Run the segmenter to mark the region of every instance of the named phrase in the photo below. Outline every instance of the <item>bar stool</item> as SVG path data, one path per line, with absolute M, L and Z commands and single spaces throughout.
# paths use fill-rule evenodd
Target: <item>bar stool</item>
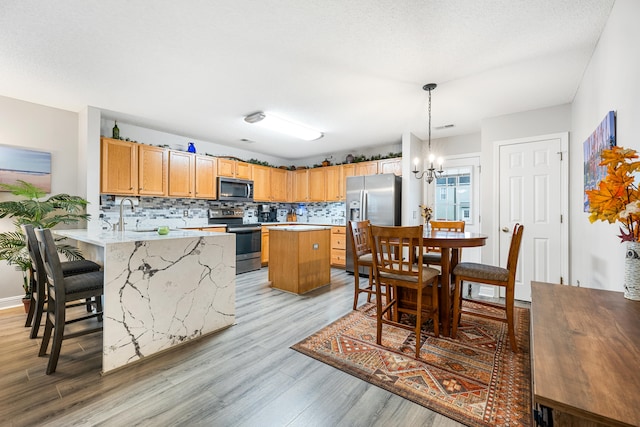
M 35 234 L 33 225 L 29 224 L 23 224 L 21 228 L 26 237 L 27 245 L 32 265 L 30 272 L 31 282 L 31 303 L 25 324 L 25 328 L 31 326 L 30 338 L 36 338 L 38 334 L 45 303 L 47 302 L 45 284 L 46 280 L 45 276 L 41 281 L 38 275 L 37 263 L 42 264 L 42 258 Z M 74 260 L 60 263 L 62 268 L 63 275 L 67 277 L 79 274 L 101 270 L 100 264 L 87 260 Z M 83 303 L 79 302 L 68 306 L 77 306 L 86 304 L 89 312 L 95 304 L 97 311 L 102 311 L 101 299 L 95 301 L 89 300 Z M 44 272 L 44 266 L 39 270 Z
M 95 332 L 102 331 L 102 311 L 68 319 L 66 302 L 82 299 L 95 299 L 96 301 L 102 297 L 104 285 L 104 275 L 102 271 L 97 271 L 64 277 L 56 246 L 50 229 L 36 229 L 35 233 L 43 259 L 44 271 L 38 272 L 38 279 L 45 277 L 48 297 L 45 328 L 38 356 L 46 355 L 49 342 L 53 331 L 52 346 L 46 371 L 47 375 L 55 372 L 63 340 L 84 335 Z M 78 329 L 73 332 L 65 334 L 65 325 L 87 320 L 98 317 L 98 325 L 91 325 L 84 329 Z

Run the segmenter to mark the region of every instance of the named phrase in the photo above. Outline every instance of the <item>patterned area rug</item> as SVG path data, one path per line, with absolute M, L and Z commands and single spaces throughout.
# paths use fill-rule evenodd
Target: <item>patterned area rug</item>
M 376 344 L 375 304 L 368 303 L 291 347 L 300 352 L 421 405 L 468 426 L 530 426 L 531 406 L 529 343 L 529 309 L 516 308 L 516 335 L 520 352 L 511 352 L 505 323 L 463 315 L 457 339 L 434 338 L 431 322 L 423 324 L 421 359 L 414 359 L 415 333 L 384 324 L 382 346 Z

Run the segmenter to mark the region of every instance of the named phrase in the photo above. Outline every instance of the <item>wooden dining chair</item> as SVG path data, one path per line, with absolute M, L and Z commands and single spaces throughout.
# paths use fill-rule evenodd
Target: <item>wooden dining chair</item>
M 445 231 L 464 232 L 465 222 L 463 221 L 435 220 L 431 220 L 430 225 L 432 231 Z M 441 251 L 439 247 L 425 247 L 424 263 L 428 265 L 441 265 Z
M 469 315 L 498 320 L 507 323 L 511 348 L 514 352 L 518 351 L 515 334 L 514 313 L 514 306 L 515 280 L 518 260 L 524 226 L 516 223 L 513 230 L 506 268 L 476 263 L 459 263 L 453 271 L 455 278 L 454 303 L 452 337 L 456 338 L 462 312 Z M 504 304 L 495 303 L 481 300 L 471 300 L 462 296 L 462 287 L 464 281 L 480 283 L 506 288 L 506 296 Z M 493 310 L 482 311 L 477 309 L 465 308 L 461 303 L 466 300 L 471 301 L 477 304 L 493 308 Z
M 420 358 L 421 340 L 422 314 L 424 309 L 432 319 L 435 337 L 439 337 L 438 283 L 439 271 L 423 265 L 423 245 L 422 240 L 423 226 L 378 226 L 370 225 L 376 286 L 377 324 L 377 343 L 381 346 L 383 324 L 388 324 L 410 330 L 414 330 L 416 342 L 415 354 L 416 358 Z M 403 306 L 398 304 L 398 287 L 416 294 L 416 307 Z M 415 316 L 416 320 L 415 327 L 401 322 L 403 313 Z M 385 286 L 391 297 L 382 301 L 381 286 Z M 392 314 L 391 318 L 385 318 L 384 314 L 391 310 Z M 427 297 L 428 301 L 422 299 Z
M 373 266 L 372 250 L 370 237 L 369 220 L 363 221 L 349 221 L 349 231 L 351 235 L 351 243 L 353 256 L 354 280 L 354 293 L 353 310 L 356 310 L 360 293 L 367 293 L 367 302 L 371 302 L 371 296 L 376 295 Z M 359 281 L 359 267 L 365 267 L 369 269 L 369 281 L 367 286 L 361 288 Z
M 66 302 L 83 299 L 97 299 L 103 297 L 104 277 L 102 270 L 65 277 L 63 273 L 56 246 L 50 229 L 36 229 L 35 233 L 43 260 L 44 271 L 39 273 L 39 279 L 46 277 L 47 297 L 48 297 L 47 306 L 45 328 L 38 356 L 46 355 L 49 342 L 53 331 L 53 339 L 49 359 L 46 370 L 47 375 L 55 372 L 63 340 L 84 335 L 95 332 L 102 331 L 102 311 L 91 313 L 68 319 Z M 73 328 L 73 332 L 65 333 L 66 324 L 92 319 L 98 317 L 97 321 L 85 328 Z
M 45 305 L 47 301 L 46 292 L 46 280 L 42 258 L 37 239 L 35 234 L 33 225 L 29 224 L 25 224 L 20 226 L 25 236 L 28 250 L 32 266 L 30 272 L 31 302 L 25 325 L 25 327 L 31 326 L 30 338 L 36 338 L 38 334 Z M 77 260 L 60 262 L 63 275 L 67 277 L 79 274 L 95 271 L 100 271 L 100 265 L 92 261 L 91 260 Z M 102 311 L 101 299 L 74 303 L 73 306 L 86 305 L 89 311 L 95 306 L 97 311 Z

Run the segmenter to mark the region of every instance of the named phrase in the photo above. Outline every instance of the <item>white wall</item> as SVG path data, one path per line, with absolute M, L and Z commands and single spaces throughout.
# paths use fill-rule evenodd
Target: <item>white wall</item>
M 570 140 L 570 235 L 571 247 L 570 264 L 572 283 L 580 282 L 581 286 L 622 291 L 625 247 L 617 237 L 619 225 L 600 222 L 590 224 L 587 213 L 582 211 L 583 187 L 583 143 L 610 110 L 617 111 L 617 145 L 640 150 L 640 52 L 638 45 L 640 30 L 637 20 L 640 15 L 640 0 L 617 0 L 575 97 L 572 107 L 572 136 Z
M 52 194 L 65 193 L 82 196 L 78 188 L 78 115 L 75 113 L 0 96 L 0 144 L 50 152 L 52 156 Z M 0 261 L 0 308 L 17 304 L 21 304 L 19 299 L 22 295 L 22 275 L 12 267 L 8 266 L 5 261 Z M 0 232 L 15 230 L 11 220 L 3 219 L 0 222 Z M 11 200 L 13 196 L 5 192 L 0 192 L 0 201 Z
M 483 196 L 481 203 L 481 232 L 488 235 L 487 244 L 483 247 L 482 258 L 483 262 L 504 266 L 505 260 L 499 260 L 495 245 L 499 240 L 499 225 L 493 220 L 497 217 L 493 211 L 494 205 L 491 197 L 494 191 L 494 181 L 495 177 L 494 170 L 494 143 L 498 141 L 550 134 L 569 131 L 571 127 L 571 107 L 568 103 L 564 105 L 489 118 L 483 120 L 481 126 L 481 156 L 480 163 L 482 168 L 481 177 L 481 187 L 480 191 Z

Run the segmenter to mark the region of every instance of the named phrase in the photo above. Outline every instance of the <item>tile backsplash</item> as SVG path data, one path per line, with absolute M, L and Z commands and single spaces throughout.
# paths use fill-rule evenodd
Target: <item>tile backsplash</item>
M 131 230 L 136 229 L 151 229 L 164 224 L 174 228 L 204 227 L 208 225 L 208 209 L 224 207 L 244 209 L 244 223 L 259 223 L 259 207 L 266 206 L 277 211 L 277 222 L 287 222 L 287 214 L 293 210 L 296 214 L 296 222 L 300 223 L 338 225 L 345 225 L 345 202 L 293 203 L 231 203 L 213 202 L 208 200 L 143 197 L 127 197 L 134 202 L 133 209 L 127 201 L 123 209 L 126 228 Z M 113 229 L 114 224 L 118 224 L 120 214 L 120 203 L 124 198 L 119 196 L 101 195 L 100 202 L 100 214 L 101 228 L 107 230 Z

